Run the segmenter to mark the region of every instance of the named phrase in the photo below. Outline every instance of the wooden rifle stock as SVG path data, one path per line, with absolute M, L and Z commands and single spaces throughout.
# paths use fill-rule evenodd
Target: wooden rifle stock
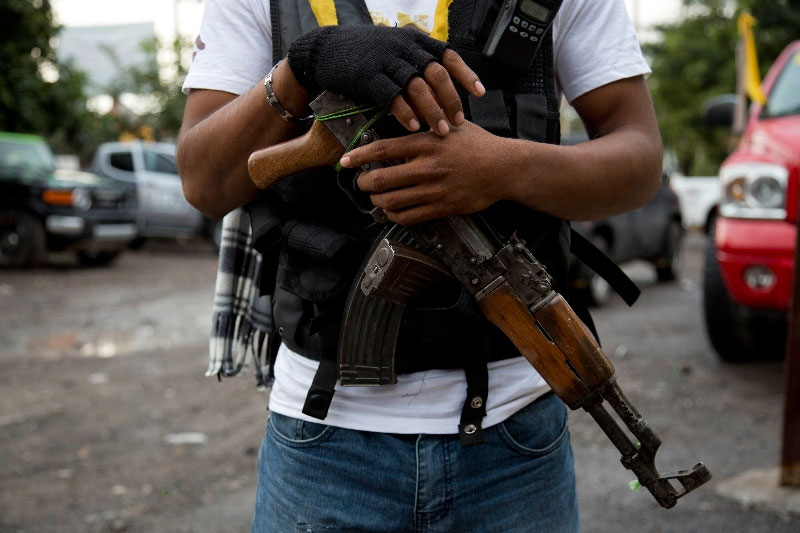
M 562 297 L 556 293 L 550 300 L 532 314 L 536 320 L 532 320 L 531 313 L 517 297 L 508 283 L 504 283 L 479 300 L 480 308 L 487 318 L 504 332 L 526 359 L 531 363 L 559 397 L 572 409 L 578 409 L 592 393 L 592 389 L 605 383 L 614 377 L 615 372 L 612 365 L 595 341 L 593 336 Z M 557 345 L 553 339 L 559 340 Z
M 322 166 L 335 166 L 344 153 L 345 149 L 342 145 L 323 123 L 315 120 L 308 132 L 291 140 L 256 151 L 248 158 L 248 169 L 252 180 L 259 189 L 266 189 L 280 179 L 304 170 Z

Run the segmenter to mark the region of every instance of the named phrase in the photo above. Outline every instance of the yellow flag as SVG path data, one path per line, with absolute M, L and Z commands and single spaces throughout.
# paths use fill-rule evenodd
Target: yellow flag
M 761 89 L 761 79 L 758 65 L 753 27 L 757 21 L 750 13 L 744 12 L 738 16 L 738 28 L 740 37 L 743 41 L 744 57 L 744 68 L 745 88 L 750 99 L 762 105 L 766 103 L 766 97 Z

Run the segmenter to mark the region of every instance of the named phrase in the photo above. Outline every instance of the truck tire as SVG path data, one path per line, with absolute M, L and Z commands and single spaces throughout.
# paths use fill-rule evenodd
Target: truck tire
M 0 211 L 0 266 L 23 268 L 40 266 L 46 261 L 46 236 L 44 228 L 40 220 L 33 215 L 25 211 L 5 209 Z
M 786 317 L 781 313 L 773 313 L 746 308 L 733 301 L 730 297 L 721 274 L 714 243 L 713 228 L 706 241 L 704 264 L 703 293 L 703 308 L 707 334 L 713 348 L 723 361 L 740 363 L 761 360 L 778 360 L 784 356 L 786 332 Z
M 679 269 L 679 259 L 680 245 L 683 234 L 683 229 L 678 221 L 672 221 L 667 228 L 667 233 L 665 239 L 665 246 L 661 256 L 657 258 L 655 264 L 657 277 L 658 281 L 663 282 L 673 281 L 677 277 Z

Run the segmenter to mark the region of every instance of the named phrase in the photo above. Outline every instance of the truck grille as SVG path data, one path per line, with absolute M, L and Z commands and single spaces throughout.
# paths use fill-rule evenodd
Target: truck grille
M 131 208 L 135 206 L 135 201 L 133 195 L 125 191 L 110 189 L 97 189 L 93 191 L 93 198 L 92 207 L 98 209 L 110 209 Z

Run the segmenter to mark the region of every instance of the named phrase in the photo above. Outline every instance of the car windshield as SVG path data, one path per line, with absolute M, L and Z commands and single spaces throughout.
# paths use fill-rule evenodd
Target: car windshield
M 53 172 L 56 166 L 52 153 L 46 144 L 40 143 L 17 142 L 6 140 L 0 140 L 0 173 L 7 176 L 23 178 L 35 178 Z
M 800 114 L 800 52 L 795 52 L 795 54 L 787 61 L 774 86 L 769 95 L 767 104 L 764 109 L 763 116 L 767 118 L 798 114 Z

